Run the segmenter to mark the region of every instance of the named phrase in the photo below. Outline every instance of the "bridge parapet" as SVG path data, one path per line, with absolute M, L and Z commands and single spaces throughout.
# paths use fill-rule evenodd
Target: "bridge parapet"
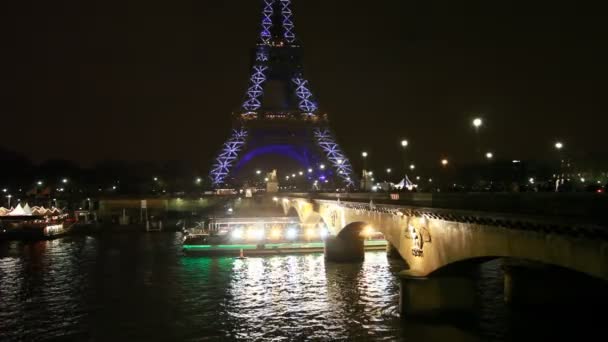
M 489 212 L 493 215 L 511 216 L 515 214 L 542 217 L 555 217 L 561 220 L 576 221 L 587 224 L 608 227 L 608 198 L 605 194 L 583 193 L 392 193 L 398 197 L 391 198 L 391 193 L 291 193 L 286 195 L 290 197 L 298 197 L 311 199 L 342 200 L 354 202 L 368 202 L 372 201 L 377 204 L 390 204 L 394 205 L 438 209 L 448 209 L 478 212 Z

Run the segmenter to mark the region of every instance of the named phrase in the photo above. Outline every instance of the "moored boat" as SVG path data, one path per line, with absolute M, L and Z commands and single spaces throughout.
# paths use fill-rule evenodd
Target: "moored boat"
M 46 209 L 42 207 L 36 207 L 30 208 L 27 204 L 22 207 L 19 205 L 14 209 L 5 212 L 5 215 L 0 215 L 0 240 L 41 240 L 57 238 L 68 233 L 74 223 L 74 220 L 57 208 L 50 209 Z
M 206 224 L 200 223 L 195 227 L 184 230 L 183 252 L 187 255 L 214 256 L 265 255 L 309 253 L 323 253 L 325 248 L 325 238 L 329 236 L 329 230 L 322 224 L 302 226 L 297 218 L 278 217 L 280 218 L 227 218 L 213 219 Z M 364 250 L 386 250 L 386 241 L 381 234 L 374 233 L 364 238 Z

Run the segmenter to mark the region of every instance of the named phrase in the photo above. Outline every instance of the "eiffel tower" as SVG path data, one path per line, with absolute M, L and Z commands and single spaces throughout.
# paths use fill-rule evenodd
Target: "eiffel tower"
M 301 45 L 296 35 L 290 0 L 262 0 L 263 8 L 258 42 L 252 54 L 251 76 L 244 100 L 239 110 L 233 113 L 233 127 L 230 137 L 224 144 L 217 157 L 210 173 L 212 185 L 216 188 L 230 185 L 235 172 L 252 159 L 265 154 L 280 155 L 296 161 L 303 169 L 307 170 L 306 177 L 312 182 L 331 183 L 336 186 L 354 187 L 354 178 L 351 163 L 338 145 L 329 127 L 327 115 L 320 112 L 318 104 L 303 73 Z

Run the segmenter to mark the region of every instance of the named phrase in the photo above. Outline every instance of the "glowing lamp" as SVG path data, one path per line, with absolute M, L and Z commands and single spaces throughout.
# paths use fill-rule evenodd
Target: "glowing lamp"
M 321 228 L 319 234 L 322 240 L 323 239 L 324 239 L 328 237 L 329 233 L 326 228 Z
M 276 228 L 273 228 L 270 233 L 270 238 L 274 240 L 276 240 L 280 239 L 281 235 L 281 233 L 280 229 Z
M 291 240 L 295 239 L 297 237 L 297 233 L 296 229 L 292 228 L 288 228 L 286 232 L 286 237 Z
M 373 227 L 368 225 L 362 230 L 361 235 L 367 238 L 372 237 L 370 236 L 374 233 L 374 229 Z
M 232 230 L 231 237 L 236 240 L 242 239 L 243 235 L 243 231 L 241 229 L 237 229 L 233 231 Z
M 315 230 L 312 228 L 308 228 L 306 231 L 306 237 L 310 239 L 311 238 L 313 238 L 316 234 Z

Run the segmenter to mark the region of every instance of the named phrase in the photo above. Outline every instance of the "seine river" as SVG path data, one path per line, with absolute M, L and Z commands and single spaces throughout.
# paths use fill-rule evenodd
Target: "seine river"
M 481 304 L 477 320 L 466 325 L 444 322 L 419 322 L 402 320 L 398 314 L 398 280 L 395 274 L 404 267 L 399 261 L 389 260 L 384 252 L 367 252 L 363 263 L 347 264 L 326 263 L 322 254 L 238 259 L 228 258 L 184 257 L 181 251 L 181 233 L 160 233 L 156 234 L 115 234 L 99 236 L 76 236 L 36 243 L 0 242 L 0 341 L 70 340 L 87 341 L 252 341 L 259 340 L 282 341 L 315 340 L 323 341 L 346 340 L 462 341 L 489 340 L 494 341 L 535 339 L 539 341 L 562 336 L 564 328 L 579 337 L 591 334 L 589 327 L 579 328 L 578 312 L 566 312 L 550 318 L 510 312 L 502 302 L 502 280 L 498 263 L 489 263 L 480 269 L 479 293 Z

